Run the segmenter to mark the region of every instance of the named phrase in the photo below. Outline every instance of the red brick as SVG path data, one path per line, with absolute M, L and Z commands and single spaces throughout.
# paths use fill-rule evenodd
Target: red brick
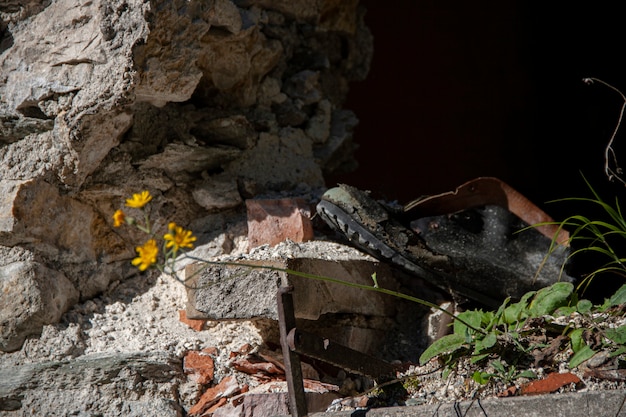
M 529 395 L 551 393 L 556 391 L 562 387 L 573 383 L 578 385 L 582 382 L 577 376 L 568 372 L 566 373 L 552 373 L 543 379 L 530 382 L 522 386 L 520 390 L 520 395 Z
M 227 403 L 227 399 L 222 397 L 214 404 L 205 411 L 202 415 L 202 417 L 207 416 L 211 416 L 214 411 L 218 408 L 223 406 L 223 405 Z
M 204 328 L 206 322 L 205 320 L 189 319 L 187 318 L 186 311 L 184 310 L 179 310 L 179 320 L 191 328 L 197 331 L 202 331 Z
M 184 358 L 183 367 L 185 373 L 194 375 L 198 383 L 203 384 L 208 384 L 213 380 L 214 374 L 214 362 L 211 356 L 195 351 L 189 351 Z
M 216 386 L 208 389 L 203 393 L 199 400 L 189 411 L 189 416 L 200 416 L 206 413 L 211 407 L 219 402 L 221 398 L 227 398 L 239 392 L 239 387 L 236 380 L 233 376 L 227 376 Z
M 287 239 L 297 242 L 305 242 L 313 239 L 314 235 L 312 223 L 310 218 L 311 208 L 303 198 L 286 198 L 284 199 L 270 199 L 266 200 L 258 199 L 246 200 L 248 224 L 248 235 L 249 249 L 266 244 L 273 246 Z

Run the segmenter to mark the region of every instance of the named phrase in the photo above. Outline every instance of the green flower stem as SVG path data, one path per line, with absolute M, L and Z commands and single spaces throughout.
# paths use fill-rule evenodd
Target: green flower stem
M 150 234 L 152 234 L 151 230 L 150 219 L 148 212 L 143 207 L 142 210 L 144 214 L 145 223 L 145 227 L 146 228 L 142 229 L 145 233 Z

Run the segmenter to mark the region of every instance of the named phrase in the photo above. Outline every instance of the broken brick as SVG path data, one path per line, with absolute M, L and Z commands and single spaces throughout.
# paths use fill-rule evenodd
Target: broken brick
M 228 402 L 227 398 L 222 397 L 214 404 L 210 407 L 204 412 L 203 411 L 202 417 L 207 416 L 211 416 L 213 412 Z
M 283 199 L 251 199 L 246 201 L 248 224 L 248 240 L 250 249 L 266 244 L 273 246 L 288 239 L 297 242 L 305 242 L 313 239 L 314 235 L 310 212 L 311 208 L 303 198 L 285 198 Z
M 198 331 L 202 331 L 203 330 L 205 326 L 206 320 L 191 319 L 187 318 L 187 314 L 185 310 L 179 310 L 179 321 L 180 321 L 188 326 L 194 330 Z
M 249 355 L 245 357 L 238 357 L 231 362 L 231 366 L 238 371 L 253 375 L 260 377 L 265 376 L 284 375 L 284 369 L 271 362 L 260 360 L 253 356 Z
M 236 380 L 233 376 L 227 376 L 217 385 L 206 390 L 202 395 L 198 401 L 189 411 L 189 416 L 200 416 L 206 413 L 211 407 L 219 402 L 223 398 L 227 398 L 238 393 L 240 389 Z
M 530 395 L 551 393 L 556 391 L 562 387 L 573 383 L 578 386 L 582 382 L 577 376 L 569 372 L 564 373 L 551 373 L 544 379 L 533 381 L 523 385 L 520 389 L 520 395 Z
M 212 357 L 202 352 L 195 351 L 191 351 L 186 354 L 183 363 L 183 368 L 185 373 L 194 375 L 198 383 L 203 384 L 208 384 L 213 380 L 214 374 L 214 362 Z

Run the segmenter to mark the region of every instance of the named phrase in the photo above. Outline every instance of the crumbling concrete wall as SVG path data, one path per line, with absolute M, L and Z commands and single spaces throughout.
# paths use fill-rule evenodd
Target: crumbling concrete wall
M 130 194 L 146 189 L 154 195 L 152 207 L 155 216 L 193 227 L 202 244 L 218 239 L 217 252 L 228 252 L 228 223 L 239 215 L 244 199 L 263 194 L 324 186 L 324 174 L 352 166 L 352 132 L 357 117 L 342 106 L 351 82 L 366 77 L 373 47 L 358 1 L 192 0 L 61 0 L 24 2 L 2 2 L 0 10 L 0 351 L 18 350 L 27 336 L 38 333 L 44 324 L 55 322 L 72 304 L 100 293 L 114 280 L 122 280 L 134 272 L 128 261 L 134 256 L 131 232 L 112 228 L 111 216 Z

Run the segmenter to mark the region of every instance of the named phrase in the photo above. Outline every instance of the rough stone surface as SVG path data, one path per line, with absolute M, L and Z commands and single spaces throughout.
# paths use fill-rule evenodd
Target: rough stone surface
M 227 376 L 234 374 L 243 392 L 213 405 L 215 412 L 225 416 L 258 415 L 263 410 L 276 416 L 284 405 L 284 388 L 274 388 L 276 383 L 267 384 L 242 373 L 238 366 L 246 359 L 252 374 L 256 369 L 272 371 L 281 365 L 274 358 L 280 357 L 280 351 L 268 352 L 266 342 L 276 340 L 276 323 L 268 320 L 207 321 L 204 331 L 196 331 L 180 321 L 179 313 L 187 301 L 185 288 L 170 277 L 137 276 L 111 285 L 103 295 L 77 303 L 56 323 L 44 325 L 40 336 L 28 336 L 21 350 L 0 355 L 0 416 L 29 416 L 34 409 L 40 415 L 58 415 L 57 404 L 67 405 L 68 415 L 88 415 L 83 403 L 91 405 L 103 415 L 119 415 L 118 410 L 127 410 L 123 414 L 138 415 L 185 415 L 195 405 L 206 390 L 217 385 Z M 589 392 L 543 396 L 503 398 L 483 398 L 480 403 L 490 415 L 537 415 L 541 411 L 554 415 L 572 415 L 575 409 L 583 410 L 584 415 L 615 416 L 623 401 L 623 391 L 596 391 L 587 380 Z M 367 410 L 368 415 L 455 415 L 459 407 L 470 415 L 483 416 L 478 401 L 454 403 L 459 387 L 465 387 L 471 374 L 450 375 L 443 384 L 441 374 L 432 370 L 441 367 L 434 361 L 431 370 L 420 377 L 420 387 L 427 387 L 429 394 L 439 391 L 448 392 L 431 405 Z M 213 362 L 213 382 L 201 385 L 185 359 L 191 352 L 201 352 L 200 356 Z M 428 321 L 416 311 L 401 311 L 402 303 L 397 302 L 398 320 L 413 336 L 420 331 L 420 321 Z M 399 338 L 385 328 L 388 343 L 402 350 L 419 354 L 424 345 L 406 336 Z M 367 388 L 345 374 L 330 383 L 359 393 Z M 263 248 L 267 259 L 274 252 L 278 257 L 297 252 L 300 245 L 291 243 L 284 248 Z M 333 322 L 354 325 L 356 315 L 331 317 Z M 1 252 L 6 259 L 25 260 L 16 250 Z M 324 394 L 316 397 L 318 408 L 309 408 L 313 412 L 333 398 Z M 331 416 L 358 415 L 359 410 L 321 414 Z M 387 350 L 376 352 L 390 359 L 402 358 Z M 346 256 L 353 249 L 335 250 L 333 256 Z M 196 253 L 212 253 L 211 245 L 197 248 Z M 412 291 L 418 291 L 418 284 L 411 279 L 406 285 L 412 284 Z M 410 399 L 413 404 L 425 402 L 421 396 Z M 210 367 L 208 360 L 195 367 Z M 614 390 L 624 385 L 607 384 Z M 256 299 L 246 299 L 241 302 L 255 303 Z M 337 246 L 326 242 L 316 242 L 321 247 L 326 244 Z M 432 380 L 438 381 L 431 392 Z M 253 358 L 265 358 L 263 364 Z M 361 400 L 354 405 L 366 406 Z M 305 367 L 305 375 L 312 376 Z M 400 283 L 404 277 L 396 276 Z M 327 329 L 321 334 L 331 334 Z M 327 248 L 323 253 L 333 252 Z
M 111 285 L 103 295 L 75 304 L 61 318 L 60 322 L 44 325 L 41 334 L 27 337 L 21 349 L 10 353 L 0 353 L 0 416 L 60 415 L 88 415 L 90 406 L 93 413 L 105 416 L 126 415 L 150 415 L 181 416 L 193 406 L 207 385 L 198 382 L 195 375 L 184 373 L 184 359 L 189 352 L 207 352 L 214 361 L 214 383 L 233 373 L 228 362 L 231 352 L 239 350 L 243 345 L 260 346 L 267 333 L 273 331 L 268 324 L 257 322 L 208 323 L 204 331 L 195 331 L 180 321 L 178 312 L 185 306 L 184 287 L 170 277 L 153 278 L 138 276 Z
M 219 408 L 213 413 L 213 417 L 272 417 L 280 415 L 289 415 L 288 400 L 288 394 L 285 389 L 285 384 L 279 388 L 281 392 L 263 393 L 250 392 L 243 396 L 240 404 L 236 405 L 229 404 Z M 307 403 L 307 408 L 312 412 L 325 410 L 336 397 L 336 393 L 324 393 L 306 392 L 305 396 Z
M 23 415 L 65 415 L 138 416 L 154 415 L 180 417 L 183 411 L 177 401 L 177 388 L 183 378 L 183 373 L 179 362 L 174 355 L 150 353 L 135 353 L 133 354 L 100 354 L 90 355 L 77 359 L 24 365 L 18 368 L 0 368 L 0 412 L 19 411 Z M 103 401 L 103 397 L 110 400 Z
M 58 1 L 3 2 L 0 7 L 0 246 L 17 257 L 33 259 L 47 269 L 33 268 L 33 274 L 52 272 L 34 280 L 40 282 L 57 277 L 61 282 L 48 284 L 53 288 L 68 288 L 63 302 L 54 307 L 64 311 L 77 301 L 91 299 L 113 283 L 136 273 L 128 262 L 134 255 L 136 233 L 112 228 L 111 214 L 133 193 L 148 189 L 154 197 L 151 212 L 163 218 L 162 228 L 170 221 L 193 228 L 201 243 L 213 244 L 214 255 L 232 251 L 236 237 L 225 238 L 224 231 L 241 218 L 244 199 L 283 193 L 308 192 L 324 186 L 323 174 L 353 164 L 351 132 L 356 122 L 350 111 L 342 107 L 351 81 L 366 77 L 372 52 L 372 38 L 363 22 L 364 11 L 356 2 L 317 1 L 135 0 Z M 59 314 L 49 314 L 43 321 L 27 303 L 10 312 L 0 303 L 0 317 L 20 316 L 29 333 Z M 18 349 L 25 333 L 1 332 L 0 349 Z M 22 294 L 6 292 L 3 296 L 18 299 Z M 1 259 L 0 268 L 14 261 Z
M 32 261 L 16 261 L 0 267 L 0 320 L 0 349 L 4 351 L 11 351 L 19 349 L 27 336 L 40 334 L 43 325 L 55 323 L 67 309 L 78 301 L 78 293 L 66 277 L 60 272 L 52 270 L 39 263 Z
M 172 221 L 194 231 L 199 249 L 194 253 L 206 259 L 247 250 L 244 200 L 252 198 L 314 197 L 324 185 L 324 174 L 354 165 L 352 135 L 357 118 L 343 106 L 350 82 L 366 77 L 373 46 L 358 2 L 309 1 L 151 0 L 40 1 L 0 2 L 0 415 L 14 416 L 71 414 L 183 416 L 195 404 L 205 387 L 187 377 L 182 368 L 184 353 L 217 346 L 214 384 L 228 376 L 228 355 L 246 342 L 256 346 L 277 331 L 272 321 L 208 323 L 198 332 L 179 321 L 179 311 L 184 307 L 182 285 L 138 274 L 130 263 L 143 236 L 130 228 L 113 229 L 111 216 L 134 193 L 149 189 L 154 198 L 150 205 L 157 235 Z
M 391 407 L 367 410 L 314 413 L 310 414 L 311 417 L 350 417 L 358 415 L 366 415 L 370 417 L 405 417 L 437 415 L 443 417 L 455 417 L 459 415 L 470 417 L 499 416 L 506 417 L 540 417 L 548 415 L 561 417 L 578 416 L 592 416 L 603 417 L 626 416 L 626 411 L 623 407 L 626 396 L 625 390 L 615 390 L 613 391 L 596 391 L 545 395 L 537 396 L 488 399 L 480 401 L 468 401 L 420 406 L 398 407 Z

